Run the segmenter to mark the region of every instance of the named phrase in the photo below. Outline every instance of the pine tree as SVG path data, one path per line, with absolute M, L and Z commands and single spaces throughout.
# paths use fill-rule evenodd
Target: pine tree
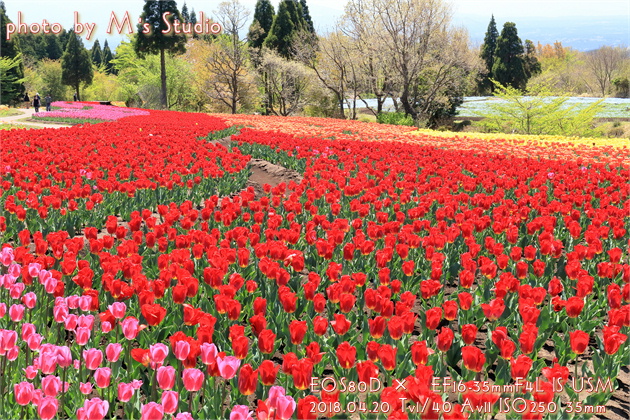
M 114 73 L 113 62 L 112 64 L 113 55 L 109 46 L 107 40 L 105 40 L 102 52 L 102 63 L 105 67 L 107 73 Z
M 92 62 L 88 51 L 84 46 L 80 37 L 75 34 L 71 29 L 66 49 L 62 57 L 61 67 L 62 65 L 62 83 L 73 87 L 77 95 L 78 100 L 80 100 L 80 85 L 82 82 L 86 85 L 92 84 L 93 76 Z
M 255 7 L 255 10 L 252 24 L 250 25 L 249 32 L 247 37 L 251 47 L 257 48 L 261 48 L 265 40 L 271 29 L 274 19 L 275 11 L 273 6 L 269 0 L 258 0 Z
M 303 18 L 300 4 L 294 0 L 282 0 L 279 6 L 278 13 L 274 20 L 268 35 L 263 44 L 264 46 L 277 51 L 283 58 L 292 58 L 293 54 L 292 49 L 292 43 L 296 34 L 307 28 Z
M 6 40 L 6 24 L 12 23 L 6 14 L 6 9 L 3 1 L 0 1 L 0 37 L 2 44 L 0 51 L 0 56 L 6 60 L 7 65 L 6 69 L 3 73 L 2 83 L 0 83 L 0 103 L 6 104 L 20 100 L 24 93 L 25 89 L 23 84 L 24 72 L 19 39 L 14 37 L 10 40 Z
M 523 56 L 524 51 L 522 43 L 518 35 L 515 23 L 511 22 L 506 22 L 503 27 L 501 34 L 497 40 L 492 71 L 493 78 L 503 86 L 509 86 L 514 88 L 523 90 L 525 88 L 527 81 L 524 65 Z
M 309 12 L 309 9 L 307 5 L 306 0 L 300 0 L 300 4 L 302 11 L 302 17 L 306 25 L 306 28 L 310 33 L 315 34 L 315 31 L 313 22 Z
M 97 68 L 103 64 L 103 55 L 100 44 L 99 40 L 97 39 L 94 44 L 91 50 L 91 57 L 92 61 Z
M 480 83 L 480 90 L 484 92 L 492 91 L 493 85 L 490 80 L 490 75 L 491 77 L 494 61 L 494 54 L 496 49 L 496 45 L 499 34 L 497 29 L 495 20 L 493 14 L 492 16 L 486 32 L 480 55 L 485 64 L 486 74 L 482 79 Z
M 197 18 L 195 13 L 194 8 L 192 8 L 190 14 L 190 22 L 193 28 L 194 28 L 194 26 L 197 22 Z M 198 38 L 198 34 L 197 33 L 193 31 L 193 38 L 196 39 Z
M 190 16 L 186 3 L 184 3 L 181 14 L 183 21 L 183 23 L 190 23 Z
M 162 33 L 168 29 L 162 17 L 166 13 L 170 13 L 169 19 L 171 23 L 176 19 L 182 21 L 180 13 L 174 0 L 145 0 L 141 21 L 150 26 L 151 33 L 144 33 L 143 23 L 138 24 L 138 32 L 134 46 L 136 52 L 141 58 L 146 54 L 160 54 L 161 76 L 161 103 L 163 109 L 168 107 L 167 96 L 165 55 L 167 51 L 172 54 L 180 54 L 185 52 L 185 45 L 186 39 L 184 34 Z

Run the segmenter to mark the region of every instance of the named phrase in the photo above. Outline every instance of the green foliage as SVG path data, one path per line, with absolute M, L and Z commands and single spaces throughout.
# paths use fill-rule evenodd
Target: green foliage
M 292 45 L 296 35 L 300 32 L 306 29 L 306 23 L 303 18 L 300 4 L 293 0 L 282 0 L 279 6 L 278 13 L 274 20 L 268 35 L 263 44 L 267 48 L 277 51 L 283 58 L 293 58 Z
M 247 37 L 251 47 L 260 49 L 271 29 L 275 15 L 275 11 L 273 6 L 269 0 L 258 0 L 255 7 L 254 15 L 252 24 L 250 25 L 249 32 Z
M 541 73 L 542 69 L 541 65 L 536 56 L 536 48 L 531 40 L 527 40 L 525 41 L 523 62 L 525 73 L 527 80 L 528 80 L 532 77 Z
M 105 68 L 107 73 L 111 73 L 114 72 L 112 60 L 113 60 L 113 56 L 110 48 L 108 44 L 107 40 L 105 40 L 102 52 L 102 64 Z
M 24 70 L 19 38 L 15 37 L 10 40 L 6 41 L 6 27 L 11 21 L 6 14 L 4 2 L 0 1 L 0 37 L 2 44 L 0 51 L 0 56 L 3 60 L 0 66 L 0 103 L 5 104 L 11 103 L 19 100 L 23 96 L 25 89 L 23 84 Z
M 305 29 L 309 32 L 313 34 L 315 34 L 314 24 L 313 23 L 306 0 L 300 0 L 300 4 L 302 12 L 302 17 L 304 21 L 305 25 Z
M 177 8 L 176 2 L 172 0 L 145 0 L 143 11 L 140 18 L 141 23 L 138 23 L 136 41 L 134 46 L 138 56 L 142 57 L 147 54 L 157 54 L 163 51 L 167 51 L 173 54 L 180 54 L 185 52 L 185 45 L 186 39 L 183 34 L 164 33 L 168 28 L 162 17 L 164 13 L 170 13 L 168 20 L 172 23 L 176 19 L 182 21 L 181 16 Z M 148 25 L 150 32 L 144 33 L 144 24 Z
M 615 97 L 622 98 L 626 98 L 630 97 L 630 79 L 627 77 L 619 77 L 612 80 L 612 84 L 615 88 Z
M 97 39 L 94 44 L 91 50 L 91 57 L 92 61 L 96 67 L 102 66 L 103 62 L 103 55 L 99 40 Z
M 38 85 L 32 89 L 40 93 L 43 99 L 48 93 L 54 101 L 71 99 L 72 95 L 68 91 L 68 87 L 62 83 L 62 71 L 61 62 L 58 60 L 52 60 L 44 59 L 37 64 L 36 71 L 39 77 Z
M 551 96 L 549 89 L 540 88 L 540 90 L 527 92 L 531 96 L 524 96 L 526 92 L 495 82 L 495 97 L 499 100 L 488 106 L 487 111 L 476 114 L 484 118 L 479 124 L 489 132 L 506 132 L 526 134 L 576 136 L 591 136 L 596 134 L 593 129 L 593 121 L 595 116 L 602 108 L 602 100 L 586 106 L 582 105 L 567 105 L 568 96 Z
M 86 85 L 92 84 L 93 74 L 92 64 L 90 55 L 84 46 L 81 38 L 72 31 L 70 36 L 61 62 L 62 72 L 61 76 L 63 84 L 73 87 L 77 93 L 78 98 L 80 101 L 80 84 L 83 83 Z
M 494 62 L 494 55 L 499 34 L 497 29 L 495 20 L 493 14 L 485 35 L 484 42 L 481 48 L 480 58 L 484 61 L 486 74 L 482 79 L 480 83 L 480 90 L 485 91 L 491 91 L 493 86 L 490 80 L 490 75 L 491 75 Z
M 509 86 L 516 89 L 524 89 L 526 85 L 527 81 L 523 59 L 524 49 L 517 32 L 516 25 L 512 22 L 506 22 L 498 39 L 494 55 L 495 55 L 494 62 L 492 69 L 492 78 L 503 85 Z
M 377 122 L 383 124 L 397 125 L 410 126 L 414 126 L 414 121 L 412 117 L 402 112 L 380 112 L 377 117 Z

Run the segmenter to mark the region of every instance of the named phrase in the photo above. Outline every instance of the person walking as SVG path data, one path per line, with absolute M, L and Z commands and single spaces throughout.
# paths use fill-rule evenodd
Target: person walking
M 29 110 L 30 100 L 30 99 L 27 92 L 26 92 L 24 96 L 24 102 L 27 110 L 28 108 Z
M 45 98 L 46 112 L 51 111 L 51 107 L 52 99 L 50 95 L 51 94 L 47 94 L 47 96 Z
M 78 99 L 77 91 L 76 93 L 75 91 L 73 98 L 74 101 L 77 101 Z
M 33 104 L 36 113 L 39 112 L 39 108 L 41 104 L 41 99 L 38 93 L 36 93 L 33 99 Z

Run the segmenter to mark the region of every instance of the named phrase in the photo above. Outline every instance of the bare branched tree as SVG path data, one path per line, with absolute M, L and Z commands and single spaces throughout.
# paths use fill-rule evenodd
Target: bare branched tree
M 612 81 L 620 70 L 624 62 L 630 55 L 628 49 L 617 47 L 604 46 L 587 54 L 586 59 L 586 64 L 596 80 L 601 96 L 606 96 L 609 92 L 612 85 Z

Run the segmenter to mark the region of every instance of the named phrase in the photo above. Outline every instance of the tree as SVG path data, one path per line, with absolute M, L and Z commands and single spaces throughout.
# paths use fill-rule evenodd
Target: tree
M 2 80 L 0 84 L 0 103 L 5 104 L 17 101 L 23 96 L 25 89 L 23 84 L 24 72 L 24 68 L 20 46 L 19 39 L 14 37 L 10 40 L 6 39 L 6 30 L 7 24 L 12 23 L 6 14 L 6 9 L 3 1 L 0 1 L 0 37 L 2 44 L 0 51 L 0 56 L 3 60 L 2 69 Z
M 497 44 L 494 55 L 494 63 L 492 69 L 492 77 L 502 85 L 506 85 L 518 89 L 524 89 L 527 83 L 527 76 L 525 70 L 523 58 L 524 50 L 522 43 L 517 32 L 516 25 L 512 22 L 506 22 L 503 27 L 501 34 L 497 40 Z
M 184 3 L 181 14 L 183 22 L 186 23 L 190 23 L 190 15 L 186 3 Z
M 254 15 L 252 24 L 250 26 L 247 38 L 251 47 L 260 49 L 271 29 L 275 15 L 275 11 L 273 6 L 269 0 L 258 0 L 255 7 Z
M 302 110 L 308 104 L 308 99 L 307 92 L 312 83 L 312 76 L 306 67 L 295 61 L 288 60 L 271 50 L 263 49 L 260 69 L 266 76 L 267 89 L 272 99 L 269 105 L 270 113 L 274 115 L 286 116 L 294 114 Z
M 493 14 L 492 16 L 486 32 L 480 55 L 485 64 L 485 74 L 480 83 L 480 89 L 485 92 L 491 91 L 494 86 L 490 80 L 490 75 L 491 77 L 494 61 L 494 56 L 499 35 Z
M 194 8 L 192 8 L 190 14 L 190 22 L 193 28 L 194 28 L 197 22 L 197 18 L 195 13 Z M 196 39 L 199 37 L 197 33 L 193 31 L 193 38 Z
M 60 41 L 60 37 L 55 34 L 45 34 L 44 37 L 46 45 L 46 57 L 51 60 L 56 60 L 60 59 L 63 54 L 63 50 L 62 45 Z
M 115 73 L 116 71 L 113 66 L 112 62 L 113 56 L 107 40 L 105 40 L 102 52 L 102 63 L 105 67 L 106 71 L 106 73 Z
M 61 62 L 58 60 L 43 59 L 37 65 L 36 70 L 40 78 L 41 82 L 35 89 L 37 91 L 43 96 L 50 94 L 53 100 L 66 100 L 72 97 L 72 95 L 68 95 L 68 87 L 62 83 L 62 73 Z M 100 99 L 105 99 L 101 97 Z
M 303 18 L 300 4 L 294 0 L 282 0 L 278 9 L 278 13 L 275 17 L 270 30 L 263 44 L 267 48 L 275 50 L 282 56 L 286 58 L 293 58 L 293 53 L 292 48 L 294 40 L 297 34 L 306 29 L 306 24 Z
M 103 54 L 101 49 L 99 40 L 97 39 L 94 44 L 91 50 L 91 57 L 92 61 L 96 67 L 98 67 L 105 63 L 103 63 Z
M 620 47 L 615 47 L 605 46 L 590 52 L 586 56 L 586 64 L 595 79 L 599 89 L 599 93 L 602 97 L 607 95 L 611 88 L 613 80 L 621 68 L 624 61 L 628 58 L 629 54 L 628 50 Z
M 592 104 L 585 106 L 578 104 L 568 105 L 568 96 L 552 96 L 550 91 L 544 88 L 528 92 L 495 82 L 495 96 L 498 100 L 492 102 L 489 106 L 487 111 L 478 113 L 483 119 L 480 124 L 490 131 L 505 132 L 512 132 L 524 134 L 576 136 L 585 136 L 593 134 L 592 126 L 595 115 L 602 109 L 601 100 Z
M 534 76 L 540 74 L 542 70 L 541 65 L 536 55 L 536 48 L 531 40 L 526 40 L 525 42 L 523 62 L 524 66 L 525 73 L 527 80 L 531 79 Z
M 313 34 L 315 34 L 314 24 L 310 15 L 309 9 L 307 5 L 306 0 L 300 0 L 300 4 L 302 12 L 302 18 L 305 24 L 305 29 L 309 32 Z
M 80 100 L 80 83 L 88 85 L 92 82 L 93 76 L 92 62 L 89 54 L 80 37 L 71 30 L 67 45 L 64 53 L 62 57 L 62 82 L 66 85 L 71 86 L 77 94 L 77 99 Z
M 143 11 L 140 18 L 141 22 L 138 26 L 136 41 L 134 47 L 139 56 L 142 57 L 147 54 L 160 54 L 161 96 L 161 104 L 162 108 L 168 108 L 166 79 L 167 80 L 166 70 L 165 53 L 178 54 L 185 52 L 185 45 L 186 39 L 183 34 L 175 34 L 173 24 L 175 20 L 182 22 L 181 16 L 174 0 L 145 0 Z M 170 24 L 170 29 L 162 17 L 167 13 L 166 19 Z M 149 33 L 144 33 L 144 24 L 150 29 Z

